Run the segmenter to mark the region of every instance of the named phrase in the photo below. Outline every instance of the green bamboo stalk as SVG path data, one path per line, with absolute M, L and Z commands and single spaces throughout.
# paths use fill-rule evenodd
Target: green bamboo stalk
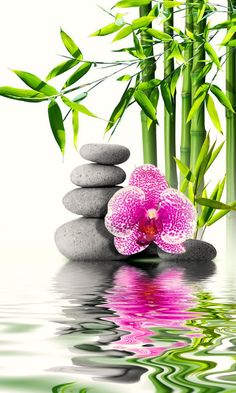
M 142 110 L 141 112 L 142 137 L 143 149 L 143 159 L 144 163 L 152 164 L 157 166 L 157 153 L 156 130 L 156 123 L 152 122 L 149 126 L 148 118 Z M 155 74 L 156 66 L 155 59 L 152 57 L 146 60 L 142 61 L 141 65 L 142 73 L 142 81 L 145 82 L 155 78 Z M 148 57 L 153 56 L 153 46 L 148 44 L 147 39 L 150 39 L 150 37 L 144 30 L 141 34 L 141 44 L 144 45 L 144 54 Z M 147 16 L 152 9 L 152 3 L 140 7 L 139 11 L 140 17 Z M 149 98 L 150 98 L 151 91 L 147 90 L 146 93 Z
M 176 188 L 178 187 L 176 163 L 174 159 L 176 155 L 176 98 L 174 95 L 173 99 L 172 114 L 169 114 L 168 110 L 164 107 L 164 132 L 165 154 L 165 172 L 166 178 L 170 186 Z M 168 77 L 173 74 L 175 68 L 174 65 L 174 58 L 169 59 L 170 53 L 171 41 L 169 41 L 164 43 L 164 77 L 168 82 Z M 174 26 L 174 13 L 173 8 L 165 8 L 165 12 L 169 14 L 168 18 L 164 24 L 164 32 L 172 36 L 173 38 L 173 30 L 170 28 Z
M 191 78 L 192 64 L 193 52 L 193 48 L 192 44 L 185 48 L 184 55 L 186 64 L 183 71 L 182 97 L 182 122 L 181 139 L 180 154 L 180 158 L 183 163 L 189 167 L 190 165 L 190 136 L 191 122 L 187 122 L 188 115 L 191 108 L 192 102 L 192 85 Z M 186 29 L 192 32 L 193 28 L 193 21 L 191 4 L 192 0 L 186 0 L 186 8 L 185 23 Z M 181 176 L 182 181 L 184 176 Z
M 205 124 L 205 120 L 204 101 L 195 113 L 192 119 L 191 124 L 190 136 L 191 142 L 190 146 L 191 150 L 190 159 L 190 164 L 191 168 L 194 168 L 196 162 L 202 146 L 206 136 Z M 198 76 L 205 64 L 204 62 L 205 58 L 205 52 L 204 45 L 199 41 L 195 40 L 193 44 L 193 54 L 192 75 L 192 99 L 200 86 L 205 82 L 205 78 L 200 79 L 196 80 L 197 75 Z M 204 4 L 204 0 L 195 0 L 194 5 L 192 8 L 193 24 L 193 31 L 196 37 L 202 37 L 206 26 L 206 18 L 202 19 L 198 22 L 198 9 Z
M 226 110 L 226 162 L 227 184 L 227 202 L 231 202 L 236 200 L 236 114 L 235 114 L 228 110 Z M 236 54 L 235 47 L 227 47 L 226 74 L 226 93 L 235 111 L 236 111 Z M 228 0 L 228 19 L 236 18 L 236 10 L 232 7 L 236 7 L 236 0 Z M 236 34 L 231 38 L 236 40 Z

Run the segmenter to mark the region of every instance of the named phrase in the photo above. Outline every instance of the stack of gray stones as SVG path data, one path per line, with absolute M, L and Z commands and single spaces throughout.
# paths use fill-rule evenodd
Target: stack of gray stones
M 129 149 L 123 146 L 115 144 L 86 144 L 81 147 L 80 154 L 84 159 L 92 162 L 78 166 L 71 172 L 71 180 L 77 187 L 65 195 L 63 199 L 63 204 L 69 211 L 82 217 L 66 223 L 57 229 L 55 236 L 55 240 L 57 247 L 62 254 L 69 259 L 76 260 L 117 260 L 126 259 L 127 257 L 120 255 L 114 247 L 113 237 L 107 230 L 104 224 L 104 220 L 107 210 L 107 205 L 111 197 L 122 187 L 118 186 L 126 179 L 126 173 L 118 165 L 128 160 L 130 153 Z

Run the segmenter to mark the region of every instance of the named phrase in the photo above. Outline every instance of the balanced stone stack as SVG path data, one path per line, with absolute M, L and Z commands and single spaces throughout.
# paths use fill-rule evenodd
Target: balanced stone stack
M 64 206 L 71 212 L 80 216 L 83 216 L 67 223 L 58 228 L 55 234 L 55 242 L 60 252 L 69 259 L 80 260 L 119 260 L 127 258 L 118 253 L 114 246 L 113 237 L 107 230 L 104 224 L 104 220 L 107 210 L 107 205 L 111 197 L 122 187 L 118 186 L 125 180 L 126 176 L 125 172 L 121 168 L 115 165 L 126 162 L 130 155 L 130 151 L 125 146 L 110 144 L 86 144 L 80 149 L 80 153 L 83 158 L 92 162 L 76 167 L 71 174 L 71 180 L 77 187 L 65 195 L 63 202 Z

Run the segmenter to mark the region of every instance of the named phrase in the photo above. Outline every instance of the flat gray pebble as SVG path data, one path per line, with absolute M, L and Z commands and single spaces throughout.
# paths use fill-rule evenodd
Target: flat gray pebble
M 72 171 L 71 176 L 71 181 L 76 185 L 82 187 L 99 187 L 114 186 L 123 182 L 126 178 L 126 173 L 120 168 L 116 166 L 104 165 L 91 163 L 89 164 L 85 164 L 77 167 Z
M 96 187 L 94 188 L 77 188 L 69 192 L 64 196 L 63 201 L 65 208 L 71 212 L 85 217 L 104 218 L 107 212 L 107 205 L 112 196 L 123 187 L 106 187 L 102 188 Z
M 127 147 L 117 144 L 101 144 L 89 143 L 91 144 L 86 144 L 82 146 L 80 150 L 80 154 L 84 159 L 101 164 L 115 165 L 120 164 L 128 160 L 130 155 L 130 151 Z
M 196 261 L 209 261 L 213 260 L 216 256 L 217 252 L 214 246 L 204 241 L 192 239 L 189 239 L 184 243 L 186 248 L 186 252 L 181 254 L 173 254 L 167 253 L 163 251 L 160 249 L 158 249 L 158 256 L 163 259 L 171 261 L 173 260 L 178 261 L 185 261 L 189 260 Z
M 78 219 L 68 222 L 58 228 L 55 234 L 55 242 L 58 249 L 63 255 L 69 259 L 76 260 L 97 260 L 101 261 L 110 260 L 122 260 L 127 258 L 127 257 L 120 255 L 114 246 L 113 237 L 107 230 L 105 227 L 103 219 L 95 218 L 78 218 Z

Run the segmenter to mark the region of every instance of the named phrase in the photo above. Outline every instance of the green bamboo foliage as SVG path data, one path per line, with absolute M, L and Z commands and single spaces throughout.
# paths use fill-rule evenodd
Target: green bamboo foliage
M 228 202 L 236 200 L 236 114 L 228 109 L 226 111 L 226 162 L 227 184 L 227 200 Z M 236 53 L 235 46 L 228 45 L 227 49 L 226 72 L 226 92 L 227 96 L 231 103 L 234 110 L 236 111 Z M 230 20 L 236 18 L 236 0 L 228 0 L 228 19 Z M 236 35 L 234 34 L 230 40 L 236 40 Z
M 184 52 L 185 66 L 183 70 L 182 100 L 182 126 L 181 135 L 180 158 L 185 165 L 190 166 L 190 136 L 191 122 L 187 122 L 189 112 L 191 108 L 192 102 L 192 90 L 191 73 L 192 69 L 193 49 L 193 45 L 190 39 L 190 44 L 186 47 Z M 193 32 L 193 20 L 192 13 L 191 0 L 186 0 L 186 11 L 185 20 L 186 32 Z M 181 179 L 183 178 L 181 175 Z
M 149 163 L 157 166 L 157 153 L 156 130 L 156 122 L 155 120 L 150 123 L 150 119 L 142 109 L 141 114 L 142 135 L 143 151 L 143 159 L 144 163 Z M 155 78 L 156 63 L 153 57 L 153 46 L 148 44 L 148 40 L 150 40 L 150 36 L 144 30 L 141 34 L 141 43 L 144 49 L 143 50 L 144 54 L 147 58 L 141 63 L 142 75 L 142 81 L 147 82 Z M 144 17 L 148 15 L 152 9 L 152 5 L 151 3 L 140 7 L 139 11 L 140 17 Z M 152 90 L 146 90 L 145 92 L 147 97 L 148 97 L 152 103 Z
M 174 158 L 176 154 L 176 96 L 175 93 L 171 99 L 171 111 L 167 106 L 165 102 L 164 115 L 164 131 L 165 153 L 165 172 L 166 178 L 170 186 L 176 188 L 178 187 L 176 164 Z M 164 44 L 164 78 L 167 83 L 163 87 L 163 91 L 169 90 L 170 81 L 171 75 L 173 75 L 175 67 L 174 62 L 174 57 L 170 57 L 171 51 L 171 41 L 166 41 Z M 164 24 L 164 32 L 170 36 L 173 37 L 174 15 L 174 7 L 168 7 L 164 6 L 164 10 L 167 16 L 166 20 Z
M 205 81 L 205 77 L 199 78 L 205 64 L 204 32 L 206 27 L 206 18 L 199 18 L 199 10 L 206 6 L 204 0 L 195 0 L 193 7 L 192 5 L 193 27 L 193 31 L 195 38 L 193 45 L 193 53 L 192 76 L 192 98 L 196 98 L 195 95 L 199 88 L 203 85 Z M 192 169 L 194 167 L 200 152 L 202 146 L 206 136 L 205 123 L 204 100 L 203 100 L 198 108 L 195 112 L 192 118 L 191 123 L 191 128 L 190 132 L 191 140 L 191 148 L 190 165 Z

